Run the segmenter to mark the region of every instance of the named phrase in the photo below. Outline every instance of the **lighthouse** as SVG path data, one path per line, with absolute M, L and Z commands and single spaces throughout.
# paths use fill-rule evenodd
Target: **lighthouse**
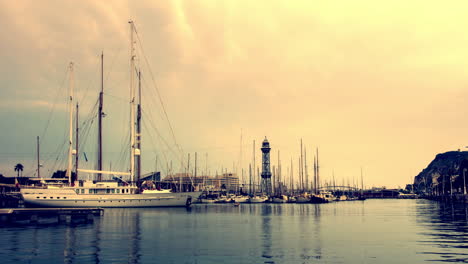
M 263 141 L 261 150 L 262 152 L 262 171 L 261 175 L 262 179 L 262 191 L 266 193 L 267 195 L 271 195 L 272 193 L 271 177 L 270 164 L 270 149 L 271 151 L 270 145 L 266 137 L 265 136 L 265 140 Z

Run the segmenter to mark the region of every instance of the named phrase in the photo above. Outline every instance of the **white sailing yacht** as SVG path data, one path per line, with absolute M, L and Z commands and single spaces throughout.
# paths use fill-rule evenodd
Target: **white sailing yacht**
M 27 206 L 41 207 L 66 207 L 70 208 L 81 207 L 167 207 L 190 206 L 193 200 L 196 200 L 200 196 L 201 192 L 185 192 L 173 193 L 166 190 L 156 191 L 158 190 L 146 191 L 140 192 L 139 188 L 135 184 L 134 178 L 135 174 L 135 156 L 140 156 L 140 150 L 135 142 L 135 107 L 134 64 L 133 34 L 135 30 L 133 22 L 130 20 L 131 34 L 131 57 L 130 84 L 131 96 L 130 100 L 131 108 L 131 141 L 130 145 L 131 151 L 130 164 L 130 168 L 129 172 L 121 172 L 94 170 L 77 169 L 77 171 L 87 173 L 100 175 L 104 174 L 130 176 L 131 183 L 126 185 L 116 182 L 72 181 L 72 156 L 77 154 L 73 147 L 73 124 L 72 120 L 73 114 L 73 63 L 70 63 L 70 95 L 69 102 L 70 106 L 69 113 L 69 140 L 68 163 L 67 175 L 69 184 L 65 186 L 47 186 L 43 188 L 22 187 L 20 191 L 24 201 Z

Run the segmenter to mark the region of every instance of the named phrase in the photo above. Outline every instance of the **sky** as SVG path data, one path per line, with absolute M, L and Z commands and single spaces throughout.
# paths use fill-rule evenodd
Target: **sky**
M 377 1 L 365 0 L 343 1 L 40 1 L 0 1 L 1 42 L 0 79 L 0 174 L 15 176 L 14 164 L 23 163 L 25 176 L 36 175 L 36 137 L 40 135 L 42 174 L 49 175 L 57 169 L 65 169 L 68 128 L 69 62 L 74 62 L 75 99 L 80 103 L 79 117 L 83 131 L 80 140 L 80 167 L 94 168 L 96 158 L 96 135 L 95 105 L 100 88 L 100 55 L 104 52 L 104 167 L 115 170 L 128 170 L 129 74 L 130 19 L 135 22 L 138 37 L 135 45 L 137 66 L 142 72 L 143 143 L 142 152 L 143 172 L 158 170 L 167 171 L 173 161 L 173 171 L 180 171 L 182 160 L 186 163 L 190 152 L 191 169 L 197 152 L 199 173 L 215 174 L 227 170 L 247 173 L 249 163 L 253 163 L 253 140 L 257 167 L 261 158 L 260 143 L 267 136 L 272 148 L 272 165 L 277 166 L 279 150 L 283 174 L 292 164 L 296 176 L 302 138 L 310 175 L 312 175 L 313 155 L 318 147 L 322 179 L 330 181 L 333 174 L 338 182 L 358 182 L 362 167 L 365 186 L 405 187 L 438 153 L 465 148 L 468 143 L 467 109 L 464 104 L 468 94 L 468 22 L 466 1 Z

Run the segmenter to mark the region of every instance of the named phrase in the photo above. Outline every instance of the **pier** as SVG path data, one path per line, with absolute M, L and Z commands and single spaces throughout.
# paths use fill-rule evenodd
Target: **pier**
M 15 223 L 21 221 L 27 221 L 30 223 L 39 223 L 41 219 L 55 219 L 59 223 L 70 223 L 74 220 L 83 220 L 87 222 L 93 222 L 95 216 L 101 216 L 104 214 L 104 210 L 101 208 L 14 208 L 10 209 L 0 209 L 0 225 L 9 224 Z

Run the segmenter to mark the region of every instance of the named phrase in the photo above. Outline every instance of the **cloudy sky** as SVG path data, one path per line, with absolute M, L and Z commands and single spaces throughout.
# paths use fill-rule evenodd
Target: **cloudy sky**
M 468 146 L 467 108 L 463 104 L 468 96 L 468 22 L 466 1 L 291 1 L 14 1 L 0 0 L 1 70 L 0 91 L 0 174 L 14 176 L 13 166 L 17 163 L 25 164 L 24 175 L 34 175 L 36 136 L 41 136 L 41 159 L 43 175 L 63 166 L 67 128 L 68 63 L 73 60 L 76 94 L 80 106 L 80 119 L 83 124 L 82 149 L 89 161 L 80 156 L 82 167 L 94 168 L 96 147 L 96 123 L 92 113 L 100 88 L 100 54 L 104 51 L 105 69 L 104 167 L 127 171 L 128 166 L 129 70 L 129 18 L 135 21 L 139 40 L 136 45 L 138 67 L 142 69 L 144 121 L 143 172 L 166 168 L 172 159 L 174 170 L 181 166 L 180 148 L 187 155 L 197 152 L 199 166 L 213 174 L 225 168 L 231 171 L 240 164 L 246 169 L 252 160 L 252 144 L 255 139 L 257 166 L 260 158 L 259 145 L 266 135 L 272 144 L 273 165 L 277 164 L 279 149 L 284 174 L 292 161 L 297 171 L 301 137 L 307 150 L 307 163 L 312 167 L 314 149 L 319 147 L 322 178 L 330 180 L 333 172 L 338 181 L 358 179 L 363 167 L 365 185 L 395 187 L 408 183 L 439 153 Z M 171 122 L 166 121 L 164 109 Z

